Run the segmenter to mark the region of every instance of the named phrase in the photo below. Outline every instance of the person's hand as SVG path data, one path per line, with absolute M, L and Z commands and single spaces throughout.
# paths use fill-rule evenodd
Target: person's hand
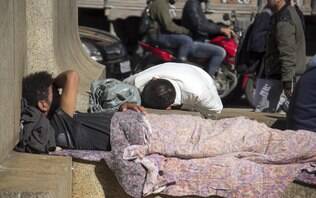
M 227 27 L 222 27 L 220 31 L 228 38 L 232 38 L 231 37 L 233 33 L 232 29 Z
M 132 110 L 138 112 L 146 113 L 145 108 L 142 106 L 135 104 L 137 103 L 133 103 L 125 102 L 127 103 L 123 103 L 120 107 L 119 110 L 123 112 L 128 110 Z
M 290 81 L 285 81 L 287 82 L 283 82 L 283 90 L 285 95 L 289 98 L 292 96 L 293 92 L 293 83 Z
M 293 94 L 292 89 L 284 89 L 284 93 L 288 99 L 289 98 L 293 95 L 291 94 Z

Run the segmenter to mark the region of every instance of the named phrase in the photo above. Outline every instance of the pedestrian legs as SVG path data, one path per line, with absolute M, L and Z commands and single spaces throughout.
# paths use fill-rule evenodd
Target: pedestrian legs
M 255 111 L 258 112 L 276 112 L 279 106 L 280 98 L 281 95 L 283 90 L 282 82 L 280 80 L 268 79 L 262 79 L 262 78 L 257 80 L 256 85 L 255 102 Z

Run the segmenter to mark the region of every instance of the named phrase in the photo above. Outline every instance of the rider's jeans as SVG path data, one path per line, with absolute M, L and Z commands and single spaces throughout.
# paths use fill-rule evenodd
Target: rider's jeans
M 183 34 L 160 34 L 157 36 L 157 40 L 154 42 L 156 42 L 166 48 L 173 49 L 177 49 L 177 59 L 182 61 L 186 61 L 190 51 L 193 44 L 192 38 L 188 36 Z
M 226 55 L 226 51 L 221 47 L 213 44 L 200 42 L 194 42 L 194 44 L 190 52 L 190 56 L 192 56 L 198 58 L 203 58 L 201 59 L 207 58 L 205 59 L 209 58 L 208 66 L 207 66 L 206 70 L 210 75 L 215 76 L 215 75 L 219 68 Z

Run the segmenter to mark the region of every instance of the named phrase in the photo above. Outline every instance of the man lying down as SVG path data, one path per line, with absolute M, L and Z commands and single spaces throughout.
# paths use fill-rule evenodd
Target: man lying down
M 67 150 L 53 152 L 53 154 L 66 155 L 89 160 L 99 160 L 104 159 L 125 191 L 133 197 L 141 197 L 156 193 L 175 196 L 195 195 L 205 197 L 215 195 L 223 197 L 279 197 L 289 183 L 304 169 L 312 171 L 314 162 L 316 162 L 316 134 L 308 131 L 282 131 L 270 128 L 263 124 L 241 117 L 218 120 L 208 120 L 197 117 L 185 115 L 166 115 L 144 114 L 144 108 L 133 104 L 124 104 L 120 107 L 123 112 L 100 113 L 94 114 L 75 113 L 75 109 L 79 80 L 78 74 L 73 71 L 67 71 L 54 78 L 46 72 L 35 73 L 23 78 L 23 97 L 29 104 L 22 110 L 23 132 L 17 150 L 28 152 L 47 153 L 55 150 L 56 145 Z M 128 108 L 135 111 L 126 111 Z M 61 94 L 58 89 L 62 89 Z

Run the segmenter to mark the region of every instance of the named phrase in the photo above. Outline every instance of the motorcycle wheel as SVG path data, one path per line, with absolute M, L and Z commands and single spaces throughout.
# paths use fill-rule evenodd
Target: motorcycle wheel
M 250 106 L 254 108 L 255 106 L 255 94 L 256 90 L 255 81 L 256 83 L 255 78 L 250 76 L 247 82 L 245 89 L 245 95 L 248 102 Z
M 223 105 L 224 104 L 230 104 L 228 105 L 234 104 L 240 100 L 244 94 L 244 89 L 242 87 L 242 80 L 241 76 L 237 74 L 237 82 L 238 80 L 236 87 L 224 98 L 222 98 Z
M 230 71 L 225 65 L 222 67 L 221 67 L 217 74 L 215 78 L 215 81 L 217 89 L 219 95 L 222 99 L 228 96 L 234 89 L 237 85 L 238 82 L 237 75 L 234 71 Z

